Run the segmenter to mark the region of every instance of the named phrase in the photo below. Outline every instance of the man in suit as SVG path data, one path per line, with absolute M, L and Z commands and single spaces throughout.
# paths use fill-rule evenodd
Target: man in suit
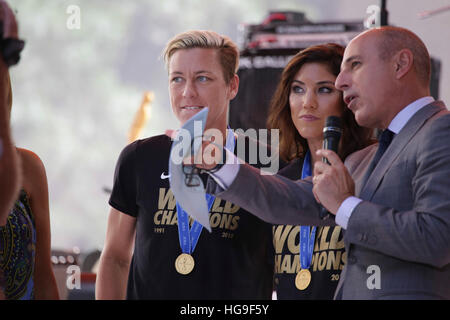
M 330 165 L 320 162 L 315 163 L 313 181 L 290 181 L 277 176 L 263 176 L 246 165 L 226 165 L 211 175 L 226 188 L 219 187 L 210 181 L 207 187 L 221 197 L 239 205 L 261 218 L 272 223 L 303 224 L 319 225 L 336 223 L 344 228 L 347 262 L 334 298 L 343 299 L 450 299 L 450 148 L 446 145 L 450 134 L 450 115 L 443 103 L 432 98 L 429 93 L 430 61 L 426 47 L 416 35 L 406 29 L 394 27 L 383 27 L 364 32 L 350 42 L 345 51 L 341 71 L 336 81 L 336 87 L 344 92 L 344 100 L 355 114 L 357 122 L 363 126 L 385 130 L 379 145 L 366 148 L 348 157 L 344 164 L 333 151 L 319 150 L 318 155 L 328 158 Z M 336 219 L 318 219 L 320 207 L 314 199 L 334 214 Z

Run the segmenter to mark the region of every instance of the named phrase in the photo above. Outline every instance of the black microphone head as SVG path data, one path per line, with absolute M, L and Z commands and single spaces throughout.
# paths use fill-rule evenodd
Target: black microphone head
M 341 118 L 336 116 L 331 116 L 327 117 L 325 125 L 323 131 L 325 140 L 328 137 L 333 136 L 339 139 L 342 133 L 342 127 Z

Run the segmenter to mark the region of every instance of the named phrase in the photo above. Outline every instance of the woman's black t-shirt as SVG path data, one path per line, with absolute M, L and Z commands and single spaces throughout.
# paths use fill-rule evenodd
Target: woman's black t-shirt
M 346 254 L 344 246 L 343 233 L 340 226 L 324 226 L 317 227 L 312 260 L 309 270 L 311 273 L 311 281 L 309 285 L 306 289 L 302 290 L 297 289 L 295 282 L 296 275 L 301 269 L 300 258 L 299 260 L 300 226 L 282 225 L 273 225 L 273 242 L 275 253 L 275 286 L 277 294 L 277 298 L 281 300 L 332 300 L 343 268 L 346 261 Z M 293 180 L 297 180 L 301 178 L 303 159 L 298 158 L 294 160 L 277 173 Z
M 195 266 L 192 272 L 186 275 L 179 274 L 175 268 L 175 259 L 182 253 L 179 242 L 177 223 L 176 201 L 170 189 L 168 174 L 168 166 L 171 142 L 167 136 L 161 135 L 133 142 L 122 151 L 117 163 L 114 178 L 114 184 L 109 204 L 114 208 L 137 219 L 136 228 L 135 248 L 130 268 L 127 290 L 127 299 L 271 299 L 273 287 L 273 255 L 271 226 L 239 207 L 227 201 L 216 198 L 210 212 L 211 234 L 204 228 L 192 255 L 195 261 Z

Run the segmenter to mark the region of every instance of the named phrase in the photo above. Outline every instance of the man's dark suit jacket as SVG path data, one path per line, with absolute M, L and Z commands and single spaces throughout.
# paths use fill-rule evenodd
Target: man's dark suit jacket
M 413 116 L 395 138 L 364 185 L 361 180 L 376 150 L 376 144 L 348 156 L 345 163 L 355 182 L 355 195 L 363 200 L 352 213 L 345 234 L 345 241 L 348 258 L 337 289 L 335 298 L 342 299 L 450 299 L 450 113 L 442 102 L 437 101 L 424 107 Z M 311 180 L 294 181 L 278 176 L 266 176 L 247 165 L 241 165 L 237 177 L 225 192 L 210 179 L 208 183 L 208 191 L 216 193 L 220 197 L 243 207 L 262 219 L 271 223 L 299 225 L 321 225 L 334 223 L 332 219 L 319 220 L 319 206 L 314 199 Z M 378 276 L 379 284 L 374 280 Z

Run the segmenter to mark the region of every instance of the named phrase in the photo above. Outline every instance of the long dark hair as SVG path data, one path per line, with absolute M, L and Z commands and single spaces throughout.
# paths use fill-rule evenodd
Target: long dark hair
M 325 65 L 333 75 L 337 76 L 340 71 L 340 67 L 343 57 L 344 47 L 337 44 L 327 44 L 313 46 L 305 49 L 296 54 L 287 64 L 282 73 L 281 78 L 271 102 L 267 124 L 268 128 L 273 129 L 279 129 L 280 143 L 279 142 L 280 156 L 283 160 L 288 161 L 300 157 L 304 157 L 308 148 L 307 141 L 298 132 L 292 120 L 289 102 L 289 97 L 292 83 L 294 78 L 302 66 L 307 63 L 320 63 Z M 345 159 L 348 155 L 373 143 L 372 136 L 373 130 L 361 127 L 357 124 L 353 113 L 345 105 L 344 101 L 341 98 L 343 111 L 342 120 L 343 130 L 341 147 L 338 153 L 341 159 Z

